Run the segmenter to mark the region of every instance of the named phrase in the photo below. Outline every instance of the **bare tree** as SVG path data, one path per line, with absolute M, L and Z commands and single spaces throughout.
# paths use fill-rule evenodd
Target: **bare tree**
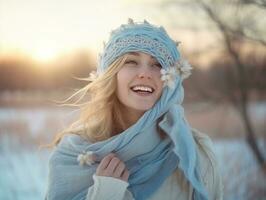
M 234 27 L 230 26 L 230 23 L 226 23 L 226 21 L 222 21 L 219 17 L 217 12 L 215 12 L 210 5 L 205 2 L 200 0 L 198 2 L 201 7 L 207 14 L 210 20 L 215 23 L 223 38 L 225 49 L 228 53 L 233 61 L 237 72 L 237 84 L 239 93 L 237 101 L 234 95 L 230 95 L 231 103 L 237 108 L 244 123 L 246 130 L 246 138 L 248 143 L 252 149 L 259 163 L 263 166 L 265 166 L 265 159 L 262 154 L 258 146 L 254 130 L 252 126 L 251 120 L 248 113 L 249 94 L 248 77 L 247 71 L 248 67 L 244 61 L 243 63 L 240 57 L 239 50 L 235 45 L 236 41 L 251 40 L 261 43 L 262 45 L 266 45 L 266 41 L 261 38 L 257 34 L 252 38 L 246 34 L 246 29 L 249 27 L 242 25 L 241 21 L 237 21 Z M 235 4 L 236 9 L 238 9 L 242 6 L 244 6 L 244 2 L 240 1 Z M 254 33 L 254 29 L 252 26 L 253 31 Z M 261 6 L 263 4 L 258 4 Z
M 213 0 L 197 0 L 193 2 L 189 2 L 181 1 L 169 1 L 163 5 L 169 8 L 172 6 L 181 7 L 187 6 L 192 10 L 201 9 L 193 15 L 193 19 L 195 19 L 196 14 L 200 13 L 198 17 L 201 17 L 200 14 L 204 14 L 206 23 L 205 27 L 196 26 L 196 28 L 188 22 L 187 27 L 196 32 L 200 29 L 215 30 L 220 40 L 221 50 L 221 55 L 225 55 L 218 64 L 222 67 L 216 67 L 210 70 L 212 78 L 213 85 L 204 84 L 205 90 L 201 89 L 199 82 L 195 84 L 201 96 L 216 101 L 224 101 L 225 99 L 236 108 L 244 124 L 246 132 L 246 140 L 251 148 L 259 164 L 266 169 L 266 161 L 258 146 L 255 134 L 248 111 L 248 107 L 253 97 L 251 98 L 253 91 L 265 91 L 265 79 L 261 73 L 265 72 L 265 61 L 266 55 L 260 60 L 254 58 L 254 54 L 250 55 L 254 62 L 248 62 L 247 58 L 243 58 L 243 53 L 242 48 L 247 43 L 252 46 L 259 46 L 266 53 L 266 35 L 265 30 L 266 24 L 262 22 L 265 15 L 266 4 L 265 0 L 227 0 L 223 1 Z M 213 47 L 207 47 L 205 51 L 212 51 Z M 250 80 L 252 75 L 256 80 Z M 212 88 L 219 86 L 219 90 Z M 196 52 L 199 54 L 204 52 Z M 205 87 L 213 87 L 207 89 Z

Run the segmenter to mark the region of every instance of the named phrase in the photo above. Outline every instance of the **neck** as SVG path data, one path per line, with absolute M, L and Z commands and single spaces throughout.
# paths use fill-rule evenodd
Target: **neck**
M 125 114 L 124 113 L 125 117 L 125 122 L 127 126 L 127 128 L 131 126 L 137 122 L 140 117 L 141 119 L 141 117 L 144 113 L 145 112 L 141 111 L 132 110 L 129 109 L 124 112 Z
M 119 112 L 117 113 L 120 117 L 115 120 L 112 132 L 112 135 L 116 135 L 122 132 L 127 129 L 138 121 L 138 120 L 144 113 L 144 111 L 137 110 L 130 108 L 127 107 L 118 102 L 117 107 L 113 108 Z
M 127 128 L 128 128 L 137 122 L 139 118 L 141 118 L 144 113 L 144 111 L 138 110 L 131 108 L 126 107 L 122 105 L 121 105 L 122 107 L 121 108 L 122 116 L 124 120 L 126 127 Z

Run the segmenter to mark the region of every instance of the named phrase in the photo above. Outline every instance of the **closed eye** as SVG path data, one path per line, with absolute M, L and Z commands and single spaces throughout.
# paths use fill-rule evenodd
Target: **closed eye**
M 133 60 L 129 60 L 124 62 L 126 63 L 124 64 L 133 64 L 137 65 L 137 62 Z
M 162 67 L 160 63 L 154 63 L 153 65 L 159 68 L 163 68 Z

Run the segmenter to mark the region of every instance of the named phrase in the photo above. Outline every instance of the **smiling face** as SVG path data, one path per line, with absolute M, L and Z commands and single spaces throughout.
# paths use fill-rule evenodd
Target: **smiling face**
M 117 95 L 118 99 L 122 105 L 125 112 L 128 115 L 134 116 L 138 118 L 146 111 L 151 108 L 160 97 L 162 93 L 163 87 L 163 83 L 161 79 L 161 75 L 160 70 L 161 70 L 161 66 L 157 60 L 148 54 L 140 52 L 133 52 L 127 54 L 128 56 L 124 64 L 120 70 L 117 74 Z

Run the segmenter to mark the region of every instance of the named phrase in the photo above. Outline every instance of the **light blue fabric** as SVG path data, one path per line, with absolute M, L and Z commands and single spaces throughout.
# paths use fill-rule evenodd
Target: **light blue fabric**
M 129 189 L 136 200 L 143 200 L 149 197 L 160 187 L 164 180 L 174 172 L 177 167 L 184 172 L 185 177 L 192 185 L 194 189 L 194 196 L 195 200 L 208 200 L 208 193 L 199 177 L 199 166 L 196 145 L 192 135 L 190 127 L 185 119 L 183 109 L 181 105 L 184 95 L 181 78 L 177 77 L 175 81 L 175 87 L 171 89 L 167 87 L 163 90 L 162 96 L 150 110 L 146 111 L 144 115 L 132 126 L 120 134 L 106 140 L 92 144 L 75 135 L 66 136 L 60 143 L 51 156 L 47 196 L 47 200 L 85 200 L 88 189 L 93 183 L 92 175 L 94 174 L 101 159 L 109 153 L 114 152 L 120 159 L 124 161 L 130 172 L 129 183 Z M 146 23 L 142 26 L 136 26 L 136 35 L 141 35 L 142 31 L 146 33 L 146 25 L 149 31 L 148 35 L 162 35 L 161 39 L 171 53 L 172 60 L 179 59 L 179 54 L 177 48 L 172 47 L 173 40 L 169 41 L 169 36 L 161 29 L 160 29 Z M 81 152 L 92 151 L 98 156 L 98 162 L 90 166 L 78 166 L 77 157 Z M 156 124 L 162 115 L 163 117 L 159 125 L 169 137 L 163 140 L 158 136 Z M 119 37 L 119 34 L 126 35 L 134 35 L 134 26 L 131 25 L 130 33 L 126 34 L 120 29 L 112 37 Z M 143 49 L 142 46 L 136 46 L 134 51 L 140 51 L 147 52 L 152 55 L 154 52 L 149 49 Z M 112 58 L 106 60 L 106 63 L 111 64 Z M 101 71 L 106 69 L 101 64 Z M 163 67 L 169 67 L 167 63 Z
M 156 58 L 163 68 L 167 68 L 174 65 L 175 63 L 180 57 L 179 51 L 177 49 L 175 41 L 172 40 L 164 29 L 163 27 L 157 27 L 146 22 L 145 23 L 125 24 L 114 30 L 110 36 L 109 40 L 99 58 L 99 65 L 97 71 L 100 73 L 104 72 L 109 65 L 119 57 L 126 53 L 131 52 L 139 51 L 150 54 Z

